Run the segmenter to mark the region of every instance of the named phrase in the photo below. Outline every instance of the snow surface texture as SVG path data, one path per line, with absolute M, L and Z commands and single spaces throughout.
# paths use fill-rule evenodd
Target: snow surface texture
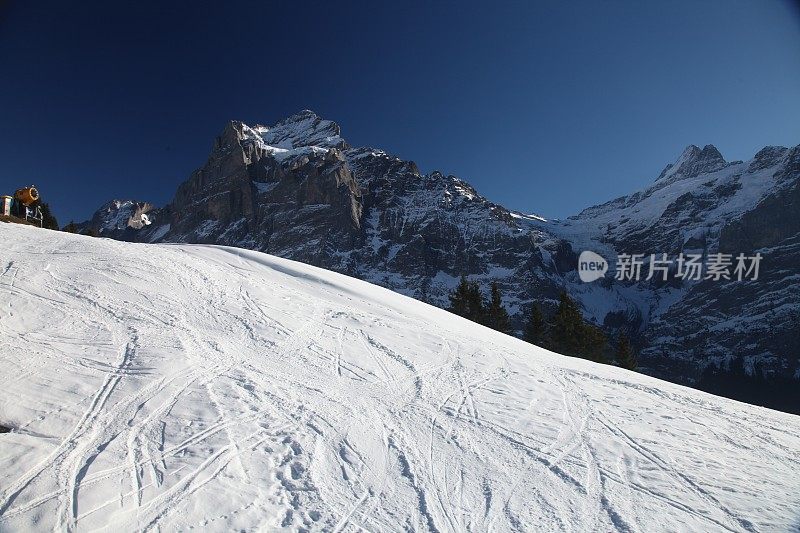
M 0 531 L 140 530 L 207 531 L 294 529 L 330 530 L 507 531 L 787 531 L 800 527 L 800 417 L 726 400 L 627 371 L 556 355 L 388 290 L 324 270 L 256 252 L 212 246 L 134 244 L 0 224 L 0 424 L 13 430 L 0 436 Z

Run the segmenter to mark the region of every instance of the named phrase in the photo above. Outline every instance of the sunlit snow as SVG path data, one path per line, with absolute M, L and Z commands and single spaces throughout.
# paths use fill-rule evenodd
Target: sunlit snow
M 132 244 L 0 223 L 0 424 L 13 430 L 0 436 L 0 531 L 111 530 L 211 531 L 292 529 L 368 531 L 658 531 L 785 531 L 800 526 L 800 418 L 724 399 L 623 370 L 556 355 L 377 286 L 295 262 L 241 249 L 209 246 Z

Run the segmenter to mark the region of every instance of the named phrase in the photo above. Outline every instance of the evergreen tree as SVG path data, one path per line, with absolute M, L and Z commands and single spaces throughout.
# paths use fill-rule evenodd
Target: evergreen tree
M 766 379 L 761 362 L 754 362 L 752 369 L 752 376 L 755 382 L 759 384 L 763 384 L 766 380 Z
M 47 203 L 41 202 L 40 201 L 39 205 L 42 215 L 42 227 L 48 229 L 59 230 L 58 222 L 55 217 L 52 213 Z
M 77 233 L 78 231 L 77 225 L 73 222 L 75 221 L 70 221 L 62 230 L 62 231 L 72 233 Z
M 486 316 L 484 298 L 480 289 L 478 282 L 474 281 L 468 283 L 467 298 L 467 311 L 466 318 L 478 323 L 485 324 Z
M 449 295 L 450 305 L 448 309 L 450 312 L 463 317 L 467 317 L 468 313 L 468 302 L 470 287 L 470 285 L 465 275 L 462 275 L 458 285 Z
M 480 323 L 484 323 L 485 317 L 484 300 L 478 284 L 476 281 L 469 282 L 464 274 L 462 276 L 459 283 L 449 296 L 450 304 L 448 310 L 453 313 L 473 321 Z
M 583 330 L 582 345 L 580 351 L 582 357 L 597 362 L 604 363 L 608 362 L 605 355 L 606 343 L 606 337 L 603 331 L 598 327 L 584 322 Z
M 748 375 L 747 374 L 744 364 L 744 359 L 742 355 L 736 355 L 731 358 L 728 363 L 728 371 L 731 375 L 736 377 L 740 379 Z
M 489 307 L 486 312 L 486 325 L 491 328 L 507 334 L 510 330 L 509 316 L 507 311 L 502 305 L 502 299 L 499 288 L 496 282 L 492 282 L 491 286 Z
M 551 349 L 555 351 L 566 355 L 582 357 L 583 353 L 585 332 L 585 327 L 581 313 L 576 303 L 570 298 L 566 292 L 562 292 L 560 296 L 559 306 L 551 321 L 550 330 Z
M 606 337 L 602 330 L 598 327 L 585 321 L 578 305 L 565 291 L 561 293 L 558 310 L 553 316 L 549 325 L 549 343 L 548 348 L 559 353 L 566 355 L 583 358 L 603 363 L 607 362 L 605 354 L 606 346 Z
M 624 333 L 621 333 L 618 338 L 615 354 L 616 361 L 620 367 L 631 370 L 635 370 L 637 366 L 637 359 L 634 354 L 628 338 Z
M 543 315 L 539 306 L 534 303 L 528 316 L 524 331 L 523 339 L 528 342 L 540 346 L 545 347 L 547 343 L 546 340 L 546 324 Z

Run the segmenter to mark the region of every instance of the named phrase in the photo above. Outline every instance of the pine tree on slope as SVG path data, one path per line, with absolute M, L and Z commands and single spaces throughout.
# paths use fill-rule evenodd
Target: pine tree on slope
M 486 307 L 482 293 L 479 285 L 476 281 L 468 282 L 467 299 L 467 311 L 466 318 L 481 324 L 485 324 L 486 316 Z
M 538 346 L 544 347 L 548 344 L 546 338 L 547 333 L 545 320 L 540 308 L 535 302 L 531 307 L 523 334 L 523 339 L 528 342 Z
M 553 315 L 550 327 L 550 336 L 552 344 L 551 348 L 556 352 L 571 356 L 582 357 L 583 355 L 585 328 L 582 316 L 576 303 L 570 298 L 566 292 L 562 292 L 560 296 L 559 306 L 555 314 Z
M 600 363 L 609 363 L 605 356 L 606 346 L 606 335 L 600 328 L 592 324 L 584 323 L 581 351 L 581 357 Z
M 623 368 L 631 370 L 635 370 L 637 366 L 637 359 L 634 354 L 628 338 L 624 333 L 620 333 L 618 340 L 615 355 L 618 365 Z
M 486 325 L 491 328 L 507 334 L 510 330 L 509 316 L 507 311 L 502 305 L 502 299 L 499 288 L 496 282 L 492 282 L 491 287 L 490 300 L 488 308 L 486 312 Z
M 459 283 L 449 295 L 450 305 L 448 309 L 451 312 L 462 317 L 466 317 L 468 312 L 469 283 L 463 274 Z
M 39 205 L 42 215 L 42 227 L 48 229 L 59 230 L 58 221 L 52 213 L 48 204 L 40 201 Z

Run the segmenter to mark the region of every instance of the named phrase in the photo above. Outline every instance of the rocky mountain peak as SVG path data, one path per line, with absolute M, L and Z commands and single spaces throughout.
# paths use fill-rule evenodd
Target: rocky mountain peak
M 693 177 L 701 174 L 715 171 L 724 167 L 726 162 L 722 155 L 715 146 L 709 144 L 700 149 L 696 145 L 691 145 L 685 149 L 681 156 L 674 166 L 677 172 L 687 177 Z
M 338 124 L 332 121 L 323 119 L 311 110 L 303 110 L 281 121 L 270 127 L 262 126 L 256 126 L 252 129 L 266 145 L 277 148 L 289 150 L 302 147 L 315 146 L 323 148 L 347 149 L 351 146 L 341 137 L 341 130 Z
M 214 150 L 229 148 L 238 144 L 244 137 L 244 130 L 246 126 L 242 121 L 231 120 L 228 123 L 220 134 L 215 139 L 213 147 Z
M 679 158 L 678 161 L 683 160 L 689 160 L 698 157 L 702 150 L 696 145 L 690 144 L 684 149 Z
M 724 165 L 726 162 L 722 155 L 719 151 L 714 145 L 708 144 L 701 150 L 696 161 L 700 162 L 704 162 L 715 165 L 719 164 Z
M 728 164 L 715 146 L 709 144 L 701 149 L 697 146 L 692 144 L 685 148 L 678 159 L 673 163 L 669 164 L 661 173 L 656 181 L 665 184 L 671 183 L 679 179 L 692 178 L 705 173 L 714 172 L 723 168 Z

